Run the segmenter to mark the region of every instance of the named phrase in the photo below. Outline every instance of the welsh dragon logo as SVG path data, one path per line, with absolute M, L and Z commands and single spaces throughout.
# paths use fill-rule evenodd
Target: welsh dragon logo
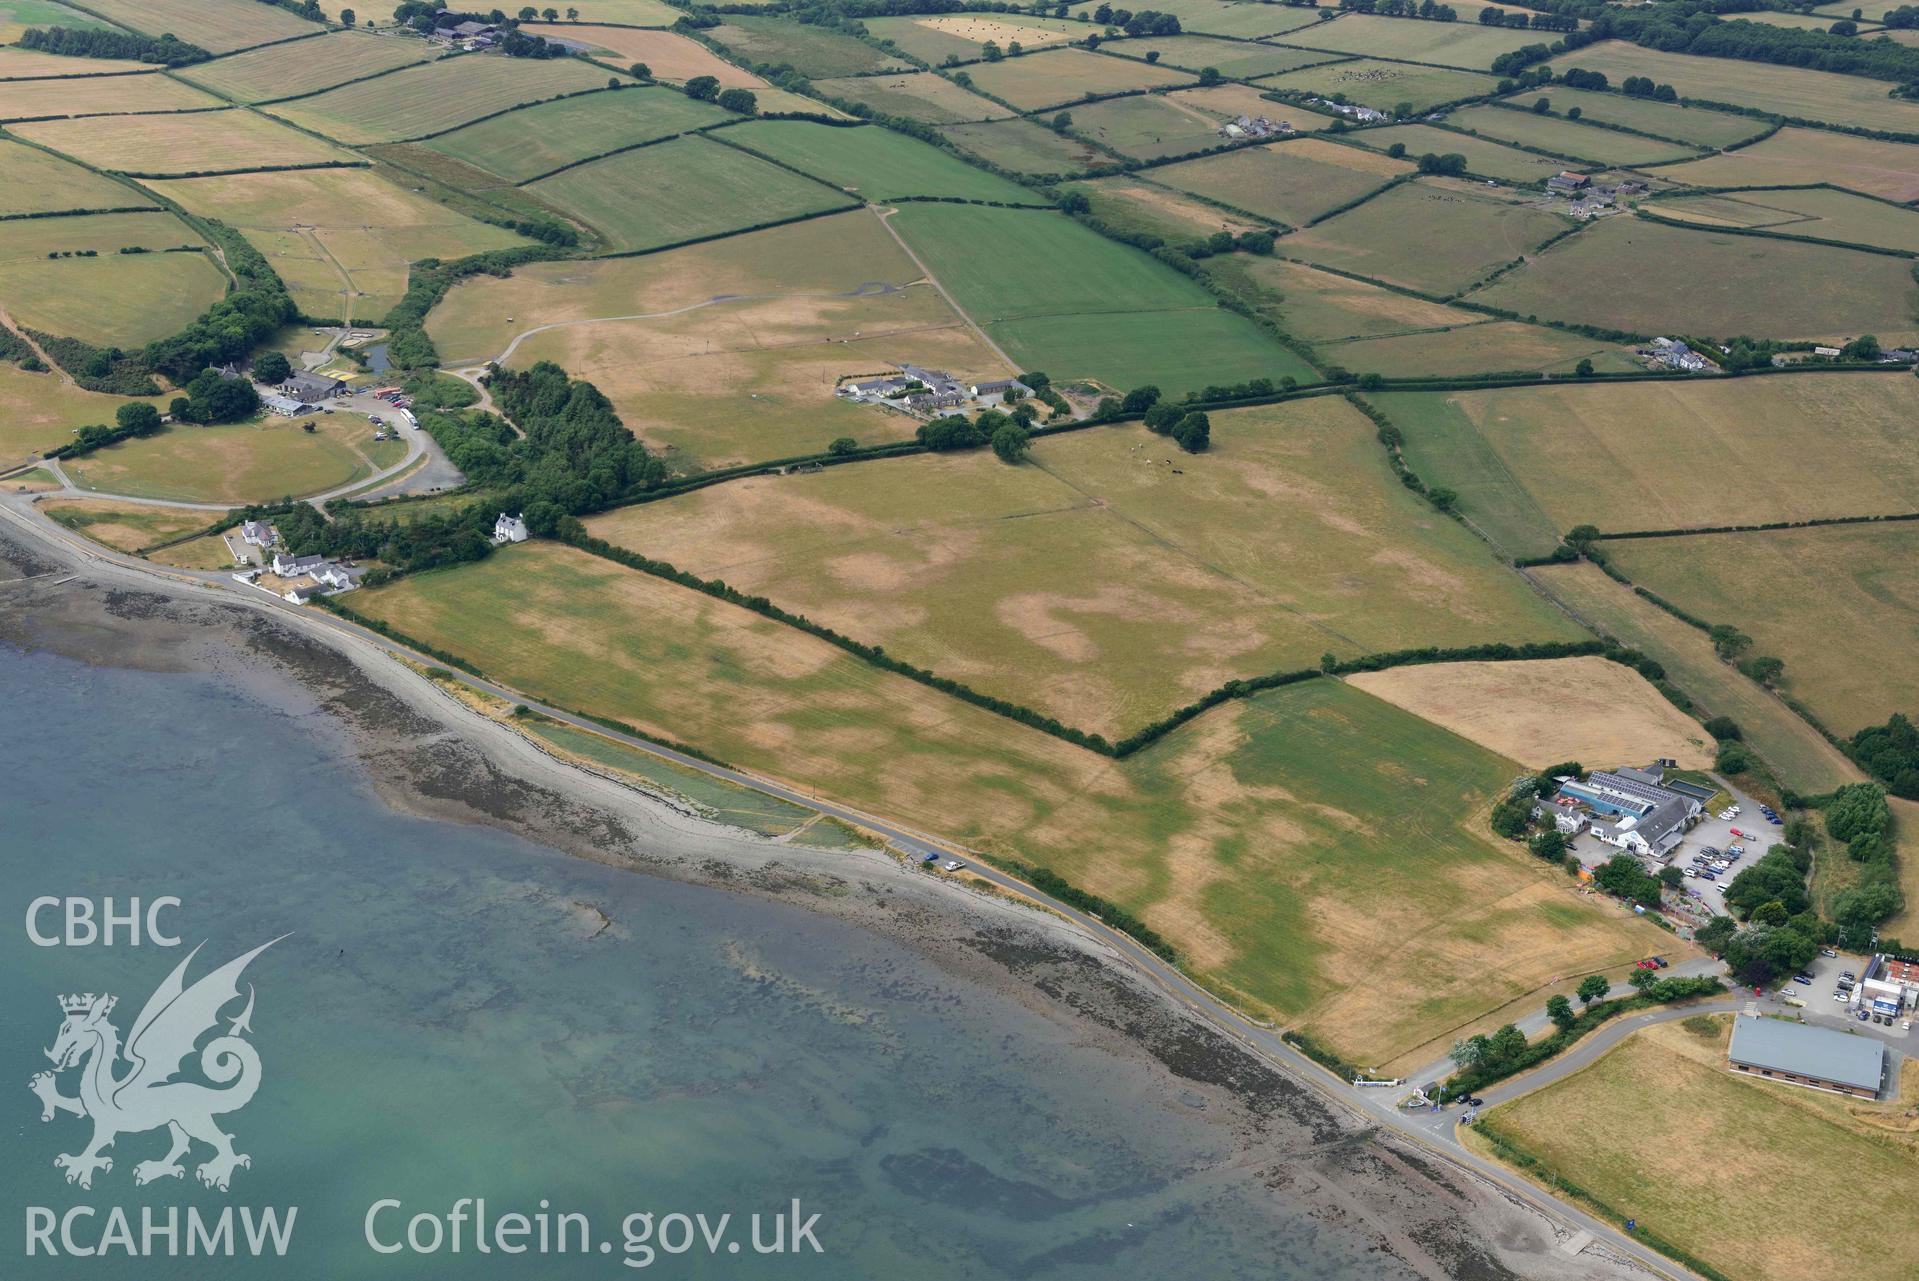
M 131 1027 L 124 1045 L 110 1017 L 117 998 L 91 994 L 62 996 L 63 1023 L 48 1056 L 55 1068 L 34 1075 L 29 1086 L 42 1102 L 43 1123 L 64 1112 L 93 1120 L 93 1137 L 81 1152 L 54 1157 L 69 1183 L 90 1189 L 95 1171 L 112 1172 L 113 1160 L 103 1154 L 119 1136 L 166 1127 L 172 1147 L 161 1159 L 138 1161 L 133 1170 L 136 1185 L 185 1174 L 181 1161 L 196 1141 L 211 1147 L 214 1154 L 195 1171 L 202 1184 L 226 1191 L 235 1168 L 250 1165 L 250 1156 L 237 1152 L 214 1118 L 241 1109 L 255 1096 L 262 1075 L 259 1054 L 246 1039 L 255 1002 L 248 984 L 245 1009 L 199 1051 L 200 1072 L 218 1088 L 176 1078 L 206 1032 L 217 1030 L 222 1010 L 239 996 L 239 978 L 249 963 L 279 939 L 273 939 L 186 986 L 185 973 L 201 947 L 196 947 L 152 994 Z M 79 1067 L 78 1097 L 60 1094 L 57 1074 Z

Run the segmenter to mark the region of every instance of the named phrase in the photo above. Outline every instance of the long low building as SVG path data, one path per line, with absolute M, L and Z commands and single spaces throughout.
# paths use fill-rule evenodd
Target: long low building
M 1728 1054 L 1733 1070 L 1812 1088 L 1866 1098 L 1877 1097 L 1885 1074 L 1885 1047 L 1879 1040 L 1866 1036 L 1755 1015 L 1742 1015 L 1736 1018 Z

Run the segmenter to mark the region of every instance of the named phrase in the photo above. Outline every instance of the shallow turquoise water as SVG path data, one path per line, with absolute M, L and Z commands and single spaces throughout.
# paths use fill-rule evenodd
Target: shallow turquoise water
M 1384 1274 L 1357 1239 L 1311 1221 L 1226 1163 L 1233 1146 L 1150 1076 L 1006 999 L 950 978 L 888 941 L 793 908 L 599 868 L 494 832 L 397 816 L 300 720 L 234 694 L 210 678 L 92 669 L 57 658 L 0 651 L 7 729 L 0 813 L 0 1135 L 0 1275 L 27 1277 L 1114 1277 L 1370 1277 Z M 253 1161 L 223 1194 L 186 1179 L 134 1187 L 132 1165 L 165 1149 L 162 1131 L 122 1136 L 90 1192 L 66 1185 L 52 1158 L 84 1143 L 85 1122 L 65 1114 L 44 1125 L 26 1085 L 60 1025 L 59 992 L 114 991 L 121 1031 L 186 948 L 39 948 L 25 937 L 26 904 L 40 895 L 184 900 L 169 920 L 188 945 L 207 940 L 193 976 L 284 932 L 246 975 L 258 990 L 251 1035 L 265 1067 L 258 1097 L 222 1122 Z M 75 1205 L 110 1207 L 299 1207 L 288 1255 L 276 1260 L 26 1258 L 26 1206 L 62 1214 Z M 492 1212 L 583 1211 L 613 1254 L 375 1254 L 364 1241 L 363 1216 L 382 1197 L 405 1204 L 379 1221 L 382 1240 L 399 1238 L 411 1212 L 445 1213 L 459 1197 L 485 1197 Z M 783 1210 L 797 1197 L 824 1254 L 658 1254 L 644 1272 L 621 1265 L 619 1221 L 631 1210 L 735 1215 L 729 1239 L 750 1241 L 746 1216 Z M 614 921 L 600 937 L 584 902 Z

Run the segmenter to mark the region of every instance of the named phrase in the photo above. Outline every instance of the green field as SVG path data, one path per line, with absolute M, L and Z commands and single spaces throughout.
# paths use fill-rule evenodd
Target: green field
M 1157 10 L 1178 16 L 1185 31 L 1250 39 L 1273 36 L 1314 24 L 1319 19 L 1315 11 L 1259 0 L 1161 0 Z
M 1143 58 L 1149 53 L 1158 52 L 1157 64 L 1197 72 L 1210 67 L 1229 77 L 1246 79 L 1270 75 L 1329 60 L 1332 55 L 1201 36 L 1181 35 L 1169 37 L 1146 37 L 1105 43 L 1102 48 L 1121 57 Z
M 1732 194 L 1685 197 L 1663 200 L 1649 207 L 1664 215 L 1710 226 L 1736 226 L 1765 231 L 1777 236 L 1809 238 L 1882 247 L 1919 255 L 1919 212 L 1847 192 L 1822 189 L 1763 189 Z
M 962 308 L 1008 350 L 1022 368 L 1044 370 L 1058 379 L 1091 378 L 1118 389 L 1153 382 L 1171 395 L 1211 383 L 1230 384 L 1256 377 L 1312 379 L 1307 366 L 1243 318 L 1223 311 L 1202 288 L 1142 253 L 1106 239 L 1057 214 L 940 204 L 903 206 L 892 222 Z
M 1314 227 L 1285 238 L 1279 251 L 1288 256 L 1429 293 L 1450 295 L 1468 288 L 1492 271 L 1527 254 L 1568 227 L 1567 219 L 1481 193 L 1466 184 L 1422 179 L 1398 187 Z
M 1599 164 L 1617 166 L 1657 164 L 1688 158 L 1699 154 L 1696 148 L 1588 125 L 1547 114 L 1537 114 L 1501 106 L 1481 106 L 1458 111 L 1448 117 L 1448 124 L 1488 137 Z
M 105 170 L 144 174 L 174 174 L 291 165 L 332 163 L 355 160 L 353 153 L 242 108 L 216 111 L 94 117 L 11 126 L 10 132 Z
M 1902 1222 L 1911 1217 L 1905 1190 L 1919 1168 L 1909 1128 L 1899 1114 L 1909 1099 L 1877 1107 L 1734 1073 L 1726 1068 L 1727 1019 L 1643 1029 L 1582 1071 L 1484 1115 L 1481 1129 L 1504 1138 L 1611 1209 L 1610 1217 L 1634 1217 L 1640 1230 L 1671 1243 L 1724 1275 L 1759 1281 L 1793 1281 L 1812 1276 L 1844 1276 L 1862 1281 L 1901 1281 L 1919 1271 L 1919 1241 L 1907 1233 L 1859 1231 L 1861 1224 Z
M 0 220 L 0 265 L 46 259 L 56 253 L 92 252 L 98 254 L 118 254 L 122 248 L 134 247 L 155 252 L 180 246 L 205 247 L 201 234 L 172 214 L 156 209 L 149 211 Z
M 1246 148 L 1153 170 L 1153 180 L 1283 223 L 1300 226 L 1380 189 L 1413 169 L 1410 163 L 1352 147 L 1308 137 L 1258 147 Z
M 643 786 L 663 791 L 692 804 L 714 820 L 773 837 L 797 831 L 817 817 L 817 812 L 725 781 L 595 733 L 544 718 L 516 721 L 516 728 L 539 739 L 564 754 L 642 781 Z
M 1541 94 L 1549 97 L 1554 112 L 1562 116 L 1575 106 L 1580 109 L 1583 119 L 1603 124 L 1611 124 L 1703 147 L 1728 147 L 1760 135 L 1770 126 L 1764 120 L 1612 93 L 1577 90 L 1555 83 L 1548 88 L 1520 93 L 1507 100 L 1526 107 Z M 1823 133 L 1819 137 L 1840 140 Z
M 1217 120 L 1172 101 L 1169 95 L 1133 95 L 1076 107 L 1071 113 L 1073 130 L 1129 158 L 1153 160 L 1221 147 L 1229 141 L 1220 135 Z
M 112 24 L 54 0 L 0 0 L 0 40 L 11 42 L 26 28 L 58 26 L 83 29 L 111 29 Z
M 876 112 L 937 125 L 1008 117 L 1008 109 L 969 91 L 930 71 L 906 74 L 815 80 L 814 89 L 832 98 L 865 105 Z
M 273 112 L 302 127 L 351 145 L 415 139 L 437 134 L 517 106 L 606 86 L 607 73 L 575 59 L 536 60 L 464 56 L 418 66 L 274 107 Z
M 1424 67 L 1413 64 L 1361 59 L 1349 62 L 1326 64 L 1263 79 L 1258 82 L 1264 88 L 1324 96 L 1343 93 L 1348 101 L 1390 112 L 1401 104 L 1409 104 L 1414 111 L 1425 111 L 1440 105 L 1492 93 L 1499 83 L 1492 77 L 1473 72 Z
M 1377 373 L 1387 377 L 1456 376 L 1489 372 L 1522 372 L 1573 373 L 1581 360 L 1590 360 L 1597 372 L 1634 373 L 1643 367 L 1621 345 L 1558 330 L 1516 322 L 1484 321 L 1443 331 L 1385 337 L 1315 347 L 1315 358 L 1360 374 Z
M 728 15 L 722 24 L 705 32 L 706 37 L 724 46 L 742 65 L 789 65 L 808 78 L 851 76 L 880 71 L 908 69 L 908 65 L 879 51 L 864 42 L 823 26 L 752 15 Z
M 29 373 L 8 362 L 0 362 L 0 462 L 13 464 L 70 441 L 75 427 L 91 424 L 111 424 L 124 398 L 89 392 L 63 380 L 54 372 Z M 165 397 L 158 400 L 164 412 Z
M 1673 84 L 1681 98 L 1731 104 L 1790 117 L 1874 129 L 1919 133 L 1919 102 L 1888 97 L 1892 85 L 1862 77 L 1760 63 L 1662 52 L 1612 39 L 1556 58 L 1549 64 L 1556 75 L 1572 68 L 1601 72 L 1615 85 L 1633 75 Z
M 1903 203 L 1919 199 L 1919 146 L 1806 129 L 1788 127 L 1751 146 L 1664 169 L 1660 174 L 1669 180 L 1700 186 L 1751 186 L 1802 185 L 1823 182 Z
M 1919 524 L 1900 523 L 1754 533 L 1623 541 L 1607 545 L 1610 558 L 1628 577 L 1699 618 L 1735 624 L 1754 638 L 1753 652 L 1777 656 L 1787 663 L 1781 688 L 1806 704 L 1827 727 L 1843 737 L 1869 725 L 1882 724 L 1894 710 L 1919 715 Z
M 990 39 L 1004 51 L 1016 40 L 1027 50 L 1084 39 L 1093 29 L 1082 23 L 1015 13 L 960 13 L 914 17 L 878 17 L 863 22 L 872 36 L 890 42 L 927 63 L 937 65 L 953 60 L 968 62 L 981 58 L 984 46 Z
M 514 686 L 681 740 L 761 773 L 806 780 L 827 795 L 987 850 L 1048 864 L 1086 888 L 1134 909 L 1178 944 L 1190 969 L 1249 1005 L 1302 1025 L 1365 1062 L 1384 1062 L 1562 973 L 1619 964 L 1653 947 L 1650 929 L 1579 900 L 1561 876 L 1482 836 L 1484 805 L 1517 768 L 1464 740 L 1336 682 L 1315 681 L 1226 706 L 1118 765 L 874 668 L 768 619 L 549 542 L 354 595 L 353 607 L 454 652 Z
M 683 11 L 665 3 L 661 0 L 581 0 L 573 7 L 578 9 L 580 22 L 617 24 L 645 27 L 670 27 L 683 15 Z
M 86 7 L 95 15 L 151 37 L 169 33 L 217 54 L 324 30 L 320 26 L 300 18 L 288 10 L 261 5 L 251 0 L 87 0 Z
M 181 76 L 223 96 L 245 104 L 269 101 L 327 90 L 344 82 L 409 65 L 428 58 L 434 51 L 422 41 L 378 37 L 357 32 L 340 31 L 311 39 L 275 45 L 183 68 Z
M 1205 238 L 1221 230 L 1237 233 L 1260 228 L 1263 224 L 1257 220 L 1236 215 L 1143 178 L 1124 176 L 1073 184 L 1071 189 L 1087 196 L 1096 219 L 1127 234 L 1151 235 L 1175 241 Z
M 750 150 L 870 201 L 906 197 L 940 197 L 1022 204 L 1046 204 L 1042 195 L 969 165 L 941 149 L 877 126 L 850 128 L 798 121 L 758 121 L 727 129 L 714 136 Z
M 1881 256 L 1848 249 L 1670 227 L 1630 217 L 1612 217 L 1595 222 L 1474 295 L 1472 301 L 1546 319 L 1586 323 L 1642 334 L 1677 332 L 1703 336 L 1747 335 L 1791 339 L 1848 338 L 1871 332 L 1890 343 L 1919 333 L 1919 293 L 1910 274 Z
M 1276 257 L 1269 258 L 1237 254 L 1207 259 L 1207 271 L 1235 293 L 1278 322 L 1289 333 L 1312 344 L 1348 338 L 1376 338 L 1481 323 L 1484 315 L 1415 297 Z
M 779 168 L 742 151 L 701 138 L 683 138 L 598 160 L 529 185 L 528 190 L 576 215 L 599 231 L 615 251 L 649 248 L 851 204 L 850 199 L 822 184 Z
M 942 135 L 962 150 L 999 167 L 1022 173 L 1038 175 L 1079 173 L 1092 166 L 1110 163 L 1111 158 L 1084 144 L 1023 119 L 1012 119 L 984 123 L 952 125 L 940 130 Z
M 1890 371 L 1871 375 L 1778 375 L 1737 382 L 1675 379 L 1610 386 L 1532 387 L 1470 392 L 1385 394 L 1374 401 L 1405 432 L 1407 457 L 1423 478 L 1458 491 L 1462 509 L 1510 556 L 1546 555 L 1564 531 L 1587 522 L 1613 533 L 1919 511 L 1919 380 Z M 1583 458 L 1596 465 L 1568 469 L 1567 458 Z M 1803 465 L 1816 452 L 1818 468 Z
M 1424 124 L 1407 124 L 1370 129 L 1355 134 L 1352 141 L 1383 152 L 1395 144 L 1403 144 L 1408 155 L 1416 157 L 1426 154 L 1459 154 L 1466 157 L 1469 173 L 1521 184 L 1542 181 L 1565 168 L 1559 161 L 1488 140 L 1464 135 Z
M 171 426 L 156 435 L 113 445 L 62 465 L 76 486 L 105 493 L 188 502 L 259 502 L 326 491 L 372 473 L 373 469 L 362 450 L 371 440 L 373 429 L 366 418 L 344 414 L 319 417 L 320 431 L 305 433 L 295 420 L 269 417 L 256 422 L 211 426 Z
M 0 46 L 0 81 L 20 79 L 40 79 L 77 76 L 102 76 L 151 71 L 151 66 L 127 60 L 81 57 L 28 50 L 15 45 Z M 4 24 L 0 22 L 0 38 L 11 39 Z M 89 25 L 100 28 L 108 25 L 92 19 Z M 0 15 L 4 15 L 5 9 L 0 6 Z
M 1811 796 L 1863 778 L 1858 768 L 1771 693 L 1719 660 L 1705 634 L 1638 596 L 1589 563 L 1532 569 L 1527 573 L 1582 622 L 1657 660 L 1667 671 L 1668 679 L 1695 702 L 1695 712 L 1701 716 L 1729 715 L 1742 729 L 1746 743 L 1770 766 L 1782 785 Z
M 667 88 L 628 88 L 616 93 L 588 94 L 520 109 L 435 137 L 425 146 L 519 184 L 588 157 L 685 132 L 731 118 L 730 113 Z
M 0 122 L 119 114 L 133 112 L 171 112 L 222 106 L 220 100 L 194 87 L 156 73 L 52 79 L 0 81 Z
M 981 63 L 966 68 L 973 86 L 981 92 L 1004 101 L 1023 112 L 1053 108 L 1091 96 L 1191 83 L 1196 78 L 1186 71 L 1075 49 L 1060 49 L 992 63 Z
M 1433 513 L 1391 477 L 1366 418 L 1334 398 L 1215 414 L 1211 451 L 1170 461 L 1178 451 L 1139 426 L 1038 441 L 1029 466 L 1009 468 L 987 453 L 910 458 L 807 475 L 747 480 L 593 519 L 596 536 L 757 594 L 912 662 L 1117 740 L 1228 680 L 1315 666 L 1324 652 L 1347 656 L 1416 646 L 1575 638 L 1579 633 L 1500 566 L 1464 528 Z
M 78 338 L 97 346 L 132 348 L 177 333 L 226 293 L 227 278 L 205 253 L 148 253 L 122 256 L 117 253 L 93 258 L 18 260 L 0 265 L 0 295 L 13 319 L 20 325 L 61 336 Z
M 1542 33 L 1462 21 L 1440 25 L 1407 21 L 1401 18 L 1363 14 L 1344 14 L 1336 21 L 1324 22 L 1289 33 L 1281 42 L 1311 49 L 1485 71 L 1499 55 L 1542 41 Z

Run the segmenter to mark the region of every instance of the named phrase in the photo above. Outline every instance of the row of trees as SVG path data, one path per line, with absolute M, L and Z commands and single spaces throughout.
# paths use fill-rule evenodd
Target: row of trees
M 1547 13 L 1516 11 L 1509 12 L 1495 7 L 1489 7 L 1481 10 L 1478 20 L 1483 25 L 1513 28 L 1558 31 L 1564 32 L 1577 29 L 1578 19 L 1574 17 Z
M 724 109 L 745 115 L 754 115 L 757 109 L 757 97 L 749 90 L 737 87 L 722 89 L 716 77 L 709 75 L 695 76 L 684 83 L 682 90 L 689 98 L 701 101 L 712 101 Z M 644 72 L 650 73 L 650 69 L 641 64 L 636 64 L 633 72 L 636 76 Z
M 168 66 L 180 66 L 207 60 L 211 55 L 206 49 L 177 39 L 169 33 L 156 38 L 111 30 L 52 27 L 27 29 L 15 43 L 22 48 L 56 55 L 133 61 Z
M 1457 21 L 1457 12 L 1452 6 L 1430 0 L 1340 0 L 1341 10 L 1384 16 L 1415 18 L 1443 22 Z
M 1114 8 L 1109 4 L 1103 3 L 1093 12 L 1093 20 L 1103 25 L 1117 27 L 1130 36 L 1171 36 L 1181 34 L 1182 29 L 1178 16 L 1151 10 L 1132 11 Z

